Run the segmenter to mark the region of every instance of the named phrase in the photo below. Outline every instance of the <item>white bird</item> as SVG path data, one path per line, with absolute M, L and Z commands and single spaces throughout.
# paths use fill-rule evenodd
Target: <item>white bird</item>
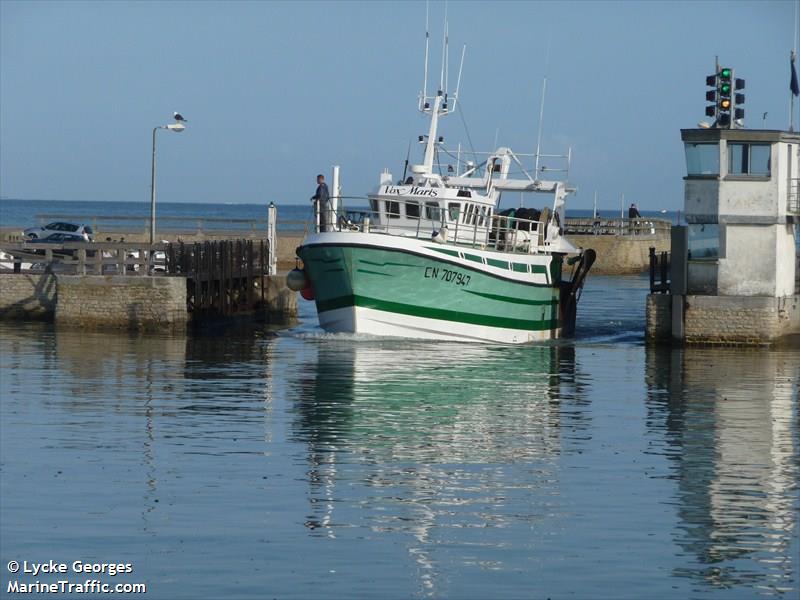
M 174 119 L 178 122 L 189 122 L 180 114 L 181 113 L 175 112 L 173 114 Z

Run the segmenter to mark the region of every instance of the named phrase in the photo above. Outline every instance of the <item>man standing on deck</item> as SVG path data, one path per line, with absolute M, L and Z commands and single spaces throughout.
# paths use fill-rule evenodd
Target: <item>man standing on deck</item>
M 324 176 L 320 173 L 317 177 L 317 186 L 315 194 L 311 199 L 312 201 L 316 202 L 316 209 L 319 213 L 320 217 L 320 232 L 326 231 L 326 222 L 328 217 L 327 213 L 330 208 L 329 203 L 329 194 L 328 187 L 324 180 Z

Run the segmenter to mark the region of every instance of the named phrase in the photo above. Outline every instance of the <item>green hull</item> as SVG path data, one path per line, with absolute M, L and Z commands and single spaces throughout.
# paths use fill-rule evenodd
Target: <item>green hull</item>
M 325 314 L 336 310 L 358 307 L 410 317 L 418 317 L 440 321 L 445 329 L 463 324 L 530 332 L 555 332 L 559 329 L 559 283 L 551 277 L 560 273 L 560 257 L 551 257 L 554 265 L 541 280 L 550 282 L 538 284 L 517 281 L 457 262 L 400 249 L 338 244 L 311 244 L 300 247 L 298 253 L 304 264 L 313 289 L 321 323 L 325 328 Z M 356 326 L 353 331 L 362 331 Z

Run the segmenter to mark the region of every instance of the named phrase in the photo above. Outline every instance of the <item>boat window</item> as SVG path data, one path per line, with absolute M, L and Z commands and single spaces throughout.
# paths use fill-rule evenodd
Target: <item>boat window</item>
M 370 209 L 371 212 L 377 214 L 379 211 L 379 207 L 378 200 L 374 199 L 370 199 L 369 201 Z
M 468 190 L 459 189 L 457 192 L 457 197 L 462 197 L 471 198 L 471 192 L 472 191 Z
M 466 210 L 464 216 L 464 223 L 467 224 L 471 224 L 471 222 L 474 206 L 473 204 L 467 204 L 466 206 Z
M 419 219 L 420 215 L 420 207 L 418 202 L 411 201 L 407 201 L 405 206 L 406 210 L 406 217 L 414 219 Z
M 425 205 L 425 214 L 427 219 L 434 221 L 441 221 L 441 213 L 440 208 L 438 203 L 434 202 L 427 202 Z
M 687 167 L 687 173 L 689 176 L 696 175 L 719 175 L 719 147 L 717 143 L 685 143 L 685 152 Z
M 461 211 L 461 203 L 456 203 L 450 202 L 448 205 L 449 220 L 453 221 L 458 221 Z
M 484 206 L 480 207 L 480 215 L 478 225 L 482 227 L 485 223 L 486 212 L 486 208 L 487 207 Z
M 743 175 L 766 176 L 770 176 L 770 152 L 771 148 L 769 144 L 728 143 L 729 161 L 729 174 L 736 175 Z
M 400 218 L 400 210 L 398 201 L 393 201 L 385 200 L 385 207 L 386 213 L 388 218 Z
M 715 224 L 688 224 L 688 246 L 689 258 L 694 260 L 701 259 L 717 259 L 719 256 L 719 225 Z

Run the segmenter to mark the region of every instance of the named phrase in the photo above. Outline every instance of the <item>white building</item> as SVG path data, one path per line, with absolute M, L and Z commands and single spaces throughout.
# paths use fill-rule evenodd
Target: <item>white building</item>
M 769 343 L 789 334 L 800 333 L 800 299 L 798 295 L 796 234 L 800 217 L 800 134 L 785 131 L 711 128 L 681 130 L 688 165 L 685 180 L 684 211 L 687 225 L 673 229 L 670 294 L 666 296 L 651 295 L 648 300 L 648 338 L 669 337 L 688 342 L 711 343 Z

